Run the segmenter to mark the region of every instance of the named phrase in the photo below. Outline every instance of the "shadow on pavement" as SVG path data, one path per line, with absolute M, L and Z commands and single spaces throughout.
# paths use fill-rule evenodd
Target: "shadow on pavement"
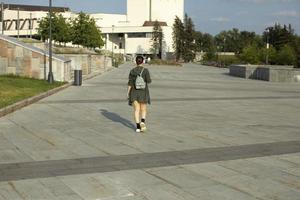
M 102 109 L 100 110 L 102 115 L 108 119 L 114 122 L 119 123 L 120 123 L 125 126 L 131 129 L 135 129 L 135 125 L 130 121 L 127 119 L 126 119 L 115 113 L 107 111 L 106 109 Z

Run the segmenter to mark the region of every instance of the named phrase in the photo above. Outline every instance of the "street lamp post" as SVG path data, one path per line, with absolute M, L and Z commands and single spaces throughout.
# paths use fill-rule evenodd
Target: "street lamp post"
M 114 44 L 113 40 L 114 28 L 116 26 L 112 25 L 112 34 L 111 38 L 112 46 L 112 65 L 114 66 L 115 65 L 114 60 Z
M 2 1 L 1 6 L 1 30 L 3 36 L 4 34 L 4 4 Z
M 17 37 L 19 40 L 20 36 L 20 9 L 18 6 L 17 11 Z
M 48 83 L 52 84 L 54 83 L 54 79 L 52 69 L 52 0 L 49 0 L 49 68 L 48 79 Z
M 266 57 L 266 65 L 270 64 L 269 63 L 269 33 L 270 31 L 267 27 L 266 32 L 267 42 L 266 46 L 267 50 Z
M 32 27 L 33 29 L 32 24 L 32 13 L 30 13 L 30 20 L 29 24 L 30 34 L 30 38 L 32 38 Z

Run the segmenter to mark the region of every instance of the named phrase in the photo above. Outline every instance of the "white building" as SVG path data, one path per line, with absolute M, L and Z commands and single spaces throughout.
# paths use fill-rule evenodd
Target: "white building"
M 151 54 L 151 40 L 154 21 L 159 21 L 162 27 L 164 36 L 162 57 L 166 57 L 168 54 L 173 52 L 172 41 L 172 28 L 176 15 L 183 20 L 184 14 L 184 0 L 127 0 L 127 12 L 125 15 L 117 14 L 105 14 L 99 13 L 91 14 L 104 36 L 105 44 L 104 49 L 112 51 L 116 53 L 133 54 Z M 19 35 L 23 37 L 33 35 L 37 33 L 38 22 L 42 17 L 46 17 L 48 7 L 38 6 L 10 5 L 5 5 L 4 14 L 4 35 L 16 36 Z M 66 8 L 56 7 L 54 10 L 63 14 L 64 17 L 69 18 L 73 18 L 77 15 Z M 18 31 L 18 18 L 20 22 L 19 29 Z

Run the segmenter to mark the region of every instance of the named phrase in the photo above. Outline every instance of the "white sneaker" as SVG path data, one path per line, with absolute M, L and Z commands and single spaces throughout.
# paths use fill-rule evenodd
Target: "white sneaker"
M 142 132 L 140 131 L 142 130 L 137 128 L 136 131 L 138 133 Z
M 141 131 L 144 132 L 147 130 L 146 126 L 144 122 L 142 122 L 140 123 L 141 129 Z

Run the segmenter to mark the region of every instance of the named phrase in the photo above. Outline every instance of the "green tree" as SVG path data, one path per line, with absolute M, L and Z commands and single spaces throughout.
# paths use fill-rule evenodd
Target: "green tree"
M 268 56 L 268 60 L 269 64 L 276 64 L 277 54 L 277 53 L 276 49 L 272 46 L 271 45 L 269 49 L 268 49 L 264 47 L 260 48 L 259 53 L 259 59 L 261 63 L 266 63 L 266 59 Z
M 184 39 L 184 25 L 180 18 L 177 16 L 176 15 L 175 21 L 173 25 L 173 47 L 175 51 L 175 56 L 177 61 L 181 59 L 182 57 L 183 51 L 184 51 L 183 47 Z
M 205 54 L 203 59 L 206 61 L 212 61 L 217 59 L 216 50 L 214 47 L 212 47 L 208 49 L 207 50 Z
M 244 48 L 250 45 L 258 45 L 256 46 L 260 47 L 263 45 L 261 37 L 254 32 L 242 31 L 240 33 L 239 29 L 234 28 L 234 29 L 226 31 L 223 31 L 216 35 L 215 38 L 216 45 L 218 46 L 220 51 L 223 51 L 234 52 L 238 54 L 241 53 Z
M 71 41 L 71 26 L 70 24 L 61 14 L 59 15 L 55 13 L 53 13 L 51 18 L 52 26 L 52 39 L 57 42 L 62 43 L 66 43 Z M 48 39 L 49 39 L 49 33 L 50 29 L 49 17 L 45 17 L 40 21 L 38 29 L 38 34 L 41 38 L 44 41 Z
M 182 56 L 185 62 L 189 62 L 193 60 L 195 57 L 195 42 L 194 44 L 195 39 L 194 34 L 195 36 L 195 31 L 194 24 L 191 18 L 186 14 L 185 16 L 184 31 L 184 35 L 183 40 L 184 38 L 183 47 L 183 52 Z
M 194 35 L 195 41 L 195 49 L 198 53 L 199 52 L 203 51 L 203 33 L 199 31 L 195 31 Z
M 244 48 L 250 45 L 257 45 L 259 47 L 263 47 L 264 45 L 263 41 L 261 36 L 256 34 L 255 32 L 243 31 L 240 32 L 238 47 L 237 52 L 238 53 L 242 52 L 243 48 Z
M 206 52 L 211 51 L 209 50 L 214 49 L 214 51 L 216 50 L 216 46 L 215 44 L 214 37 L 208 33 L 204 33 L 203 35 L 202 46 L 203 51 Z
M 294 50 L 290 45 L 286 44 L 279 50 L 277 54 L 276 63 L 282 65 L 292 65 L 296 64 L 297 59 L 296 54 Z
M 38 36 L 44 41 L 48 40 L 50 36 L 49 37 L 50 29 L 49 16 L 42 18 L 39 23 L 39 26 L 37 30 L 38 32 Z M 57 15 L 53 13 L 52 13 L 51 17 L 52 27 L 52 31 L 53 37 L 57 27 L 56 29 L 57 19 Z M 55 40 L 54 36 L 53 39 Z
M 267 41 L 267 37 L 268 39 L 270 44 L 276 48 L 276 50 L 280 50 L 281 48 L 287 44 L 291 45 L 294 41 L 294 30 L 293 30 L 291 25 L 286 26 L 288 25 L 275 24 L 274 27 L 268 27 L 264 33 L 263 32 L 263 37 L 264 41 Z
M 94 19 L 90 18 L 90 16 L 82 12 L 80 12 L 78 16 L 75 20 L 72 21 L 72 43 L 77 45 L 81 45 L 85 47 L 94 48 L 101 48 L 104 44 L 101 34 L 100 30 L 97 28 L 96 23 Z
M 156 20 L 154 23 L 153 31 L 152 36 L 152 40 L 151 38 L 152 44 L 152 48 L 151 50 L 155 57 L 157 57 L 158 54 L 160 59 L 161 59 L 162 53 L 162 46 L 163 36 L 163 32 L 161 27 L 158 21 Z
M 294 47 L 297 59 L 296 63 L 296 67 L 300 68 L 300 36 L 296 35 L 295 37 L 296 37 L 294 45 Z
M 95 20 L 92 17 L 89 22 L 89 28 L 90 36 L 87 40 L 87 44 L 84 46 L 95 49 L 96 48 L 101 48 L 104 44 L 104 42 L 102 38 L 101 32 L 97 27 Z
M 55 30 L 54 35 L 55 41 L 66 44 L 66 43 L 71 42 L 71 24 L 60 14 L 59 14 L 56 19 L 55 24 Z
M 242 54 L 240 56 L 241 59 L 247 63 L 252 64 L 258 64 L 259 62 L 259 50 L 257 46 L 258 45 L 250 45 L 246 47 L 243 50 Z

